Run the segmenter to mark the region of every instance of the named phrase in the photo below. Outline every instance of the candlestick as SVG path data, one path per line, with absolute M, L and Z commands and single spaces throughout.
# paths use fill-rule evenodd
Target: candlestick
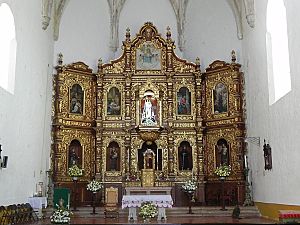
M 247 157 L 248 156 L 244 155 L 245 167 L 247 170 L 248 166 L 247 161 Z

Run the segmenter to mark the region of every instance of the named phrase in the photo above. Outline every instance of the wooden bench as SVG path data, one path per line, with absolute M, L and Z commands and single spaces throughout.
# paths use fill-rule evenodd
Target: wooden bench
M 296 223 L 300 222 L 300 210 L 279 210 L 279 221 L 283 223 Z

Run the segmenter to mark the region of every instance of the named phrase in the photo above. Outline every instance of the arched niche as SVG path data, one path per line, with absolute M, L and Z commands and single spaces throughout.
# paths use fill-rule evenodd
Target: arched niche
M 222 138 L 218 140 L 215 147 L 215 159 L 216 165 L 214 166 L 219 167 L 221 165 L 230 165 L 230 151 L 228 142 L 223 138 Z
M 144 155 L 147 150 L 152 150 L 155 156 L 154 163 L 154 168 L 152 169 L 158 170 L 162 170 L 162 149 L 158 149 L 157 144 L 154 142 L 147 142 L 147 141 L 142 144 L 142 148 L 138 150 L 138 170 L 146 169 L 144 167 Z
M 193 159 L 192 152 L 192 148 L 189 142 L 185 141 L 182 141 L 180 144 L 179 148 L 178 146 L 178 166 L 179 170 L 192 170 L 193 168 L 193 163 L 192 157 Z
M 109 171 L 120 171 L 120 148 L 119 144 L 115 141 L 111 141 L 113 142 L 110 142 L 107 148 L 106 155 L 107 160 L 106 161 L 106 170 Z
M 226 85 L 220 82 L 221 83 L 217 83 L 213 91 L 213 112 L 216 114 L 222 113 L 226 113 L 228 110 L 228 89 Z
M 187 87 L 181 87 L 177 93 L 177 114 L 180 115 L 190 115 L 191 113 L 191 93 Z
M 73 113 L 79 114 L 83 114 L 84 96 L 84 92 L 82 88 L 79 84 L 75 84 L 71 87 L 70 92 L 70 112 Z
M 80 142 L 78 140 L 74 139 L 75 140 L 72 140 L 69 146 L 68 155 L 68 167 L 70 167 L 74 165 L 76 165 L 81 168 L 82 168 L 82 146 Z
M 156 97 L 154 96 L 154 92 L 151 90 L 146 90 L 142 99 L 141 100 L 141 124 L 145 126 L 156 126 L 158 123 L 158 106 Z

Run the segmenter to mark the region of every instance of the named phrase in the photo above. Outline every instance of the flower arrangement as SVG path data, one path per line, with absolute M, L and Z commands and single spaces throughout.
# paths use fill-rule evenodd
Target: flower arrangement
M 92 180 L 87 186 L 87 190 L 93 192 L 98 192 L 102 187 L 103 189 L 103 186 L 101 182 L 94 180 Z
M 230 166 L 224 165 L 220 165 L 222 166 L 217 167 L 215 171 L 214 172 L 217 176 L 222 177 L 228 177 L 230 175 L 231 171 L 231 166 L 229 165 Z
M 187 180 L 182 186 L 182 187 L 184 191 L 189 193 L 194 192 L 195 192 L 196 188 L 197 190 L 197 185 L 195 180 L 193 179 L 189 179 L 191 180 Z
M 57 207 L 57 208 L 50 217 L 50 219 L 51 223 L 56 224 L 69 224 L 70 222 L 70 217 L 72 213 L 73 212 L 71 212 L 63 207 L 63 206 L 56 205 Z
M 74 165 L 68 169 L 68 175 L 72 177 L 76 177 L 83 176 L 83 172 L 84 170 L 80 168 L 76 165 Z
M 154 218 L 157 214 L 157 207 L 153 204 L 150 202 L 143 202 L 140 208 L 140 210 L 139 214 L 144 220 L 147 219 Z

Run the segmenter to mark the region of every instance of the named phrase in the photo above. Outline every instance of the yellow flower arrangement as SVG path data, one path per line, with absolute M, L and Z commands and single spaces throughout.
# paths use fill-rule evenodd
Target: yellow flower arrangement
M 217 176 L 222 177 L 228 177 L 230 175 L 231 171 L 231 166 L 229 165 L 230 166 L 224 165 L 220 165 L 222 166 L 217 167 L 215 171 L 214 172 Z

